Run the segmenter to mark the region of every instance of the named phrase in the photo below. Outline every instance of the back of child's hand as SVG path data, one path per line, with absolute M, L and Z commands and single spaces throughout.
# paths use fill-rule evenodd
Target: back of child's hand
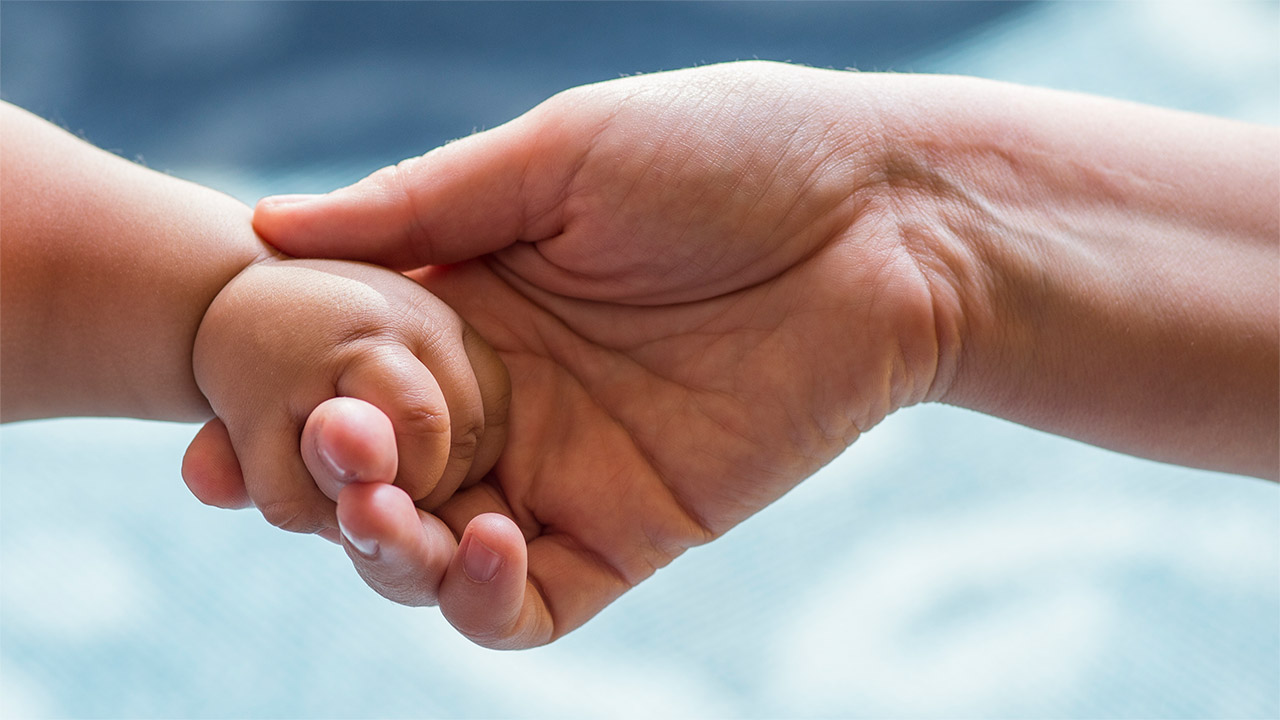
M 336 529 L 335 500 L 342 487 L 351 482 L 396 482 L 423 508 L 433 508 L 460 488 L 481 479 L 497 459 L 503 445 L 510 386 L 505 367 L 494 352 L 449 307 L 409 279 L 385 269 L 352 261 L 272 259 L 247 268 L 224 288 L 207 311 L 196 338 L 193 363 L 198 384 L 227 431 L 243 476 L 248 498 L 272 524 L 290 531 L 327 534 Z M 392 420 L 397 452 L 381 453 L 381 458 L 341 457 L 344 445 L 358 452 L 368 444 L 331 439 L 322 453 L 314 443 L 299 444 L 313 409 L 334 397 L 354 397 L 376 406 Z M 320 436 L 324 414 L 315 415 L 306 437 Z

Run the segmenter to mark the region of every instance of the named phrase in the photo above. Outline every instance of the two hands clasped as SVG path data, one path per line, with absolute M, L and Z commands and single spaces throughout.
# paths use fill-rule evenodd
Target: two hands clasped
M 271 524 L 341 542 L 364 581 L 387 598 L 410 605 L 436 604 L 461 633 L 488 647 L 533 647 L 565 634 L 687 549 L 718 537 L 815 472 L 892 411 L 927 400 L 953 403 L 1118 450 L 1178 463 L 1270 477 L 1277 473 L 1280 331 L 1277 303 L 1280 173 L 1276 130 L 1081 96 L 961 78 L 857 74 L 751 61 L 623 79 L 567 90 L 505 125 L 447 145 L 326 195 L 264 198 L 253 213 L 223 195 L 123 162 L 11 106 L 4 107 L 4 419 L 82 414 L 207 419 L 185 456 L 182 476 L 198 499 L 220 507 L 257 507 Z

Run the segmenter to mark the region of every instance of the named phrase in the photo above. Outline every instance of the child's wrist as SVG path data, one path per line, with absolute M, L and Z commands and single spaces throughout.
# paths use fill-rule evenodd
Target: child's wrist
M 289 258 L 255 235 L 257 246 L 252 254 L 247 257 L 236 272 L 227 279 L 205 303 L 193 333 L 190 353 L 193 379 L 213 414 L 212 404 L 200 381 L 201 354 L 207 354 L 217 346 L 199 342 L 201 335 L 208 332 L 210 324 L 224 321 L 220 318 L 215 318 L 216 313 L 212 312 L 219 304 L 219 300 L 225 297 L 245 275 L 255 268 L 279 262 Z

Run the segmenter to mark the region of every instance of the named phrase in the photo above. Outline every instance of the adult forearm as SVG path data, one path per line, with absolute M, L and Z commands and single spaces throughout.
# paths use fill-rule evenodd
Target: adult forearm
M 1096 98 L 967 79 L 912 77 L 890 110 L 893 150 L 888 181 L 902 199 L 904 236 L 914 247 L 940 296 L 940 335 L 949 337 L 936 393 L 942 400 L 1113 449 L 1177 463 L 1270 477 L 1277 476 L 1280 406 L 1280 131 Z
M 249 209 L 220 193 L 146 169 L 98 149 L 16 107 L 0 103 L 2 212 L 3 256 L 0 306 L 4 315 L 0 345 L 0 415 L 6 420 L 65 415 L 115 415 L 169 419 L 198 419 L 212 415 L 192 376 L 191 349 L 200 318 L 221 286 L 266 250 L 251 230 Z

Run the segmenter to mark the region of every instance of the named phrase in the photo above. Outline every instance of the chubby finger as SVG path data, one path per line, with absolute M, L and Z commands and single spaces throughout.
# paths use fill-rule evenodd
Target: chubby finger
M 501 360 L 476 333 L 450 312 L 455 324 L 430 341 L 423 342 L 417 349 L 417 355 L 439 384 L 448 408 L 450 440 L 449 457 L 433 489 L 425 496 L 415 498 L 419 507 L 431 513 L 462 487 L 475 483 L 494 466 L 505 442 L 506 418 L 510 393 L 509 377 Z M 421 458 L 405 455 L 401 458 L 402 464 L 420 462 Z M 446 313 L 436 313 L 435 317 L 444 317 Z
M 192 440 L 183 458 L 181 472 L 184 481 L 195 497 L 206 505 L 228 509 L 240 509 L 251 507 L 252 503 L 245 488 L 244 477 L 226 428 L 220 419 L 214 418 L 203 426 Z
M 328 529 L 336 529 L 335 505 L 318 488 L 299 451 L 301 418 L 294 416 L 287 408 L 273 408 L 230 426 L 229 433 L 243 472 L 246 490 L 253 504 L 270 524 L 286 531 L 301 533 L 315 533 Z
M 508 417 L 511 401 L 511 384 L 509 371 L 494 349 L 469 326 L 464 326 L 462 330 L 463 346 L 473 371 L 480 398 L 483 432 L 478 441 L 468 472 L 461 485 L 465 487 L 475 484 L 492 470 L 505 447 L 508 428 Z
M 458 545 L 454 535 L 439 519 L 416 508 L 408 495 L 399 487 L 377 483 L 357 483 L 346 486 L 339 495 L 337 514 L 343 545 L 358 573 L 370 587 L 384 597 L 405 606 L 437 605 L 440 582 Z
M 454 431 L 450 408 L 443 389 L 434 376 L 409 349 L 401 345 L 389 345 L 375 352 L 367 353 L 345 370 L 336 385 L 339 395 L 358 398 L 373 406 L 390 420 L 398 457 L 395 483 L 417 501 L 425 497 L 439 484 L 452 454 Z
M 377 171 L 353 185 L 322 195 L 294 195 L 263 198 L 256 206 L 253 223 L 260 236 L 283 251 L 299 257 L 336 257 L 364 260 L 400 269 L 457 262 L 493 252 L 521 239 L 540 239 L 558 234 L 562 222 L 557 211 L 575 158 L 546 147 L 548 135 L 559 134 L 535 111 L 499 127 L 453 142 L 423 155 Z
M 365 401 L 349 397 L 336 397 L 323 402 L 311 412 L 303 429 L 301 443 L 303 460 L 319 488 L 327 497 L 336 502 L 343 487 L 353 482 L 394 482 L 398 464 L 396 441 L 391 420 L 381 410 Z

